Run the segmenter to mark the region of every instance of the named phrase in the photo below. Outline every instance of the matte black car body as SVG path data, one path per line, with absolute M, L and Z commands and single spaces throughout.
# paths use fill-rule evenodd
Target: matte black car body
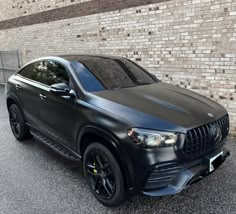
M 90 93 L 83 88 L 75 72 L 71 62 L 78 58 L 79 62 L 79 56 L 74 57 L 51 57 L 41 58 L 30 63 L 42 60 L 52 60 L 64 65 L 72 82 L 73 96 L 56 96 L 50 91 L 50 87 L 27 79 L 17 73 L 10 78 L 6 86 L 6 96 L 8 109 L 13 102 L 18 105 L 23 113 L 27 124 L 34 136 L 52 141 L 61 145 L 70 155 L 64 154 L 69 158 L 83 160 L 84 151 L 91 141 L 99 139 L 112 153 L 117 160 L 122 170 L 125 185 L 130 195 L 140 192 L 152 196 L 158 196 L 178 193 L 184 188 L 201 178 L 209 174 L 207 159 L 223 151 L 222 159 L 218 165 L 222 163 L 229 153 L 223 146 L 225 144 L 229 129 L 229 122 L 227 111 L 220 105 L 213 101 L 193 92 L 159 81 L 153 84 L 113 90 L 104 90 Z M 135 144 L 126 132 L 133 128 L 141 128 L 178 133 L 179 137 L 175 146 L 161 148 L 142 148 Z M 212 128 L 215 125 L 219 126 L 222 133 L 222 139 L 215 144 Z M 53 143 L 48 146 L 54 148 Z

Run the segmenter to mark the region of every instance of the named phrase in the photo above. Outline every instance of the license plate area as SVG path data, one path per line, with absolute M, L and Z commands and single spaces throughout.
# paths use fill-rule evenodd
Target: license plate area
M 222 162 L 223 158 L 223 151 L 213 157 L 211 158 L 209 158 L 209 171 L 210 173 L 214 171 Z

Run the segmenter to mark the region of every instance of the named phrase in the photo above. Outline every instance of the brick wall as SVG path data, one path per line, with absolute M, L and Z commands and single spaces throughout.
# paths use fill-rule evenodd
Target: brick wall
M 91 0 L 6 0 L 0 0 L 0 5 L 1 11 L 0 16 L 0 20 L 4 20 L 13 18 L 27 15 L 57 8 L 79 3 L 90 1 Z
M 46 55 L 52 55 L 78 53 L 88 53 L 107 54 L 125 56 L 139 63 L 164 81 L 195 91 L 221 103 L 228 109 L 231 121 L 231 133 L 236 135 L 236 0 L 174 0 L 148 4 L 154 1 L 140 1 L 144 5 L 127 8 L 123 5 L 118 9 L 114 8 L 111 0 L 109 6 L 106 0 L 94 1 L 94 7 L 99 7 L 95 14 L 84 14 L 68 18 L 68 14 L 60 13 L 61 21 L 48 21 L 44 23 L 36 22 L 31 25 L 0 30 L 0 49 L 19 49 L 22 54 L 22 61 L 26 62 L 34 58 Z M 137 5 L 138 0 L 130 0 L 128 4 Z M 105 9 L 104 13 L 101 9 Z

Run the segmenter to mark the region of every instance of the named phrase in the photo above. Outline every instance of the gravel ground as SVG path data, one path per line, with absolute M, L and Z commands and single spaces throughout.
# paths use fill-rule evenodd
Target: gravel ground
M 94 197 L 90 192 L 85 181 L 82 170 L 82 165 L 67 160 L 61 157 L 42 144 L 34 140 L 31 140 L 23 144 L 16 141 L 11 132 L 8 121 L 8 117 L 5 105 L 3 88 L 0 87 L 0 213 L 5 214 L 30 214 L 81 213 L 100 213 L 133 213 L 159 213 L 164 214 L 181 213 L 185 214 L 204 213 L 213 213 L 236 214 L 236 139 L 230 138 L 227 147 L 231 152 L 231 155 L 221 167 L 210 176 L 186 189 L 178 195 L 156 198 L 152 198 L 141 196 L 136 196 L 130 201 L 118 208 L 113 209 L 102 206 Z

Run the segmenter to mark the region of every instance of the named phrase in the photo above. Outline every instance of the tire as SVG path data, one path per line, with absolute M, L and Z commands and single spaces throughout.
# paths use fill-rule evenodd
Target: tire
M 12 104 L 9 108 L 9 118 L 11 129 L 15 137 L 18 141 L 23 141 L 31 138 L 32 137 L 28 128 L 24 121 L 23 114 L 19 108 L 16 104 Z
M 83 165 L 84 173 L 88 184 L 95 197 L 104 205 L 109 207 L 113 207 L 121 205 L 122 203 L 126 201 L 126 194 L 122 172 L 119 165 L 117 161 L 111 152 L 103 145 L 99 143 L 91 143 L 86 149 L 84 154 Z

